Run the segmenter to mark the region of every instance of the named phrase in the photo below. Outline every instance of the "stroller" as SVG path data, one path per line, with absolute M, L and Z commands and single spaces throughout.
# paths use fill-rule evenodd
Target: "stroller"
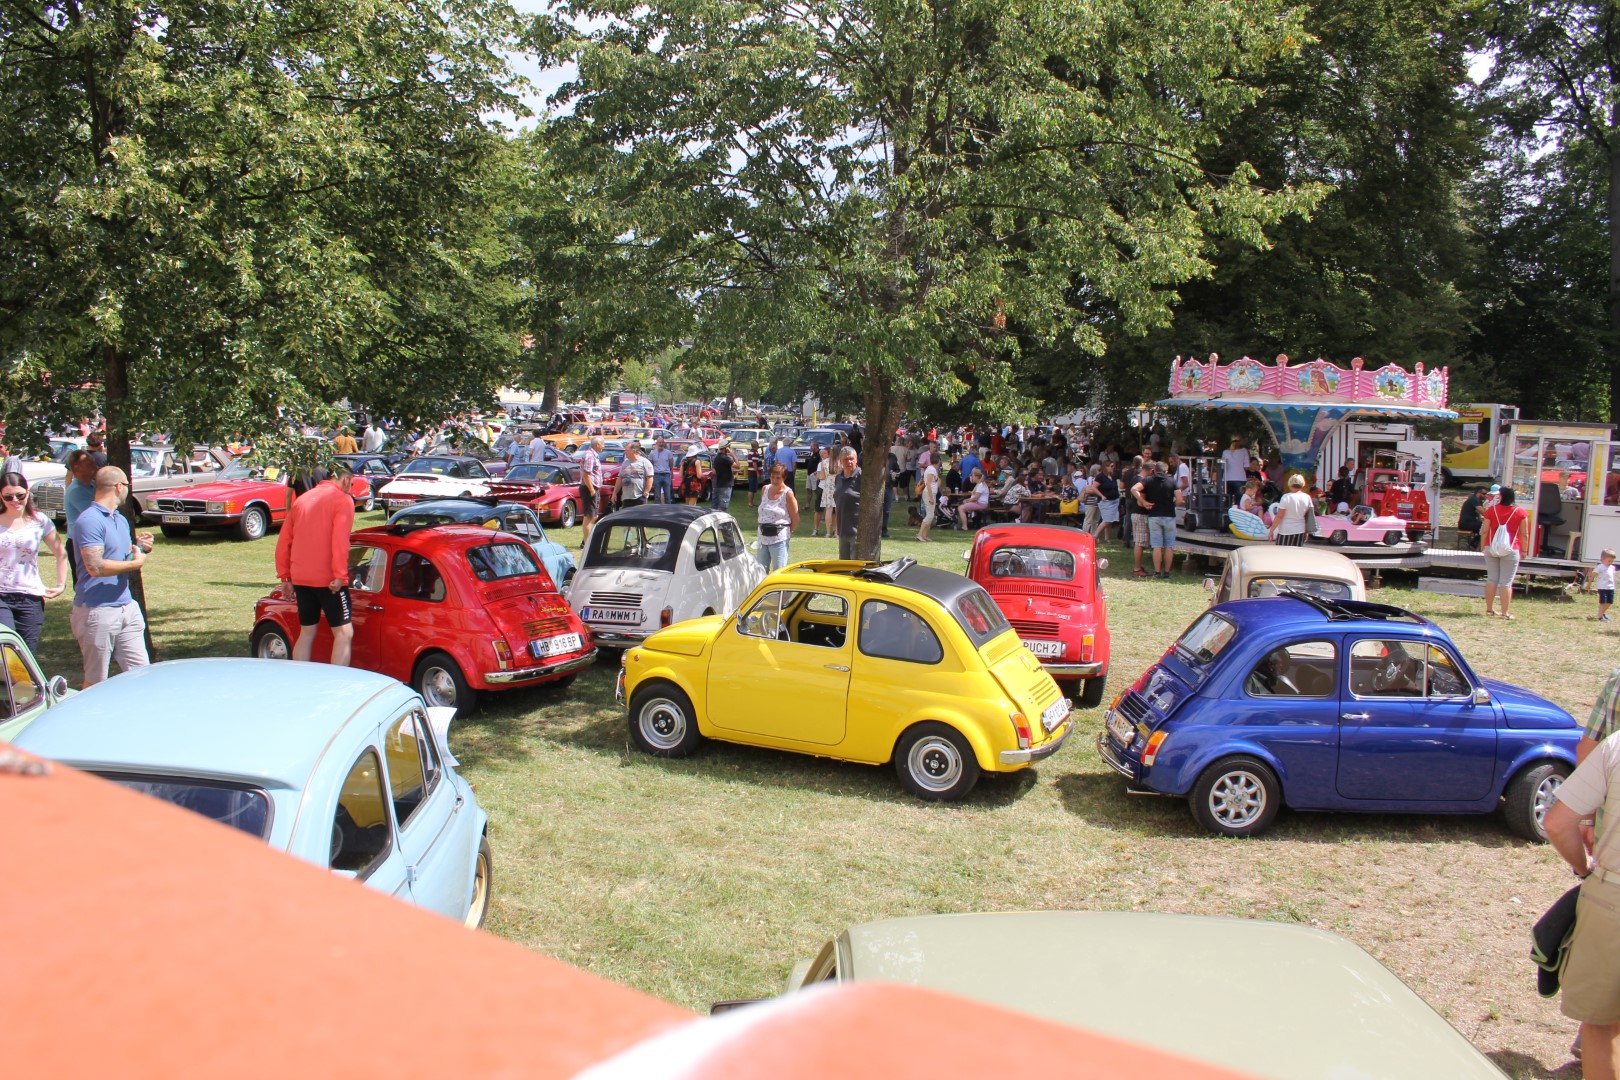
M 936 502 L 934 518 L 929 528 L 951 529 L 959 526 L 954 507 L 964 497 L 941 490 Z M 922 522 L 922 505 L 918 503 L 908 507 L 908 524 L 912 527 L 919 527 Z

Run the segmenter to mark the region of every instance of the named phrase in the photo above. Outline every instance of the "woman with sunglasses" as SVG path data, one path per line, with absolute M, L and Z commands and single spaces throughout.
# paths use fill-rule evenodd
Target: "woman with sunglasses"
M 31 652 L 37 652 L 44 615 L 44 601 L 60 595 L 67 587 L 68 565 L 63 542 L 50 519 L 35 507 L 24 475 L 19 472 L 0 473 L 0 622 L 16 631 L 25 641 Z M 47 588 L 41 579 L 38 558 L 42 541 L 55 555 L 58 581 L 54 588 Z

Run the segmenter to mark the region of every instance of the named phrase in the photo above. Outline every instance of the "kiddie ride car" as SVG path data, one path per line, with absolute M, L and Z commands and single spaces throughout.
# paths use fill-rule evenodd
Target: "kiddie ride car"
M 1076 529 L 1032 524 L 1011 524 L 980 529 L 968 554 L 968 577 L 987 589 L 1027 649 L 1082 708 L 1095 708 L 1102 702 L 1107 675 L 1110 647 L 1106 602 L 1098 573 L 1108 562 L 1096 557 L 1094 537 Z
M 415 687 L 428 704 L 466 712 L 475 705 L 476 693 L 546 683 L 564 686 L 596 657 L 592 635 L 571 611 L 530 546 L 518 537 L 476 526 L 446 525 L 426 528 L 379 527 L 355 532 L 350 539 L 349 572 L 353 626 L 352 665 L 392 676 Z M 250 643 L 254 656 L 288 659 L 300 625 L 295 601 L 279 589 L 257 601 Z M 322 619 L 313 654 L 318 661 L 330 655 L 331 633 Z
M 1392 546 L 1407 542 L 1407 522 L 1401 518 L 1376 512 L 1370 505 L 1358 505 L 1348 514 L 1316 514 L 1317 528 L 1313 538 L 1340 546 L 1350 543 L 1382 543 Z
M 708 738 L 875 765 L 892 762 L 903 784 L 925 800 L 956 800 L 967 796 L 983 772 L 1014 772 L 1057 751 L 1071 731 L 1070 703 L 1026 649 L 984 588 L 961 576 L 903 559 L 884 565 L 832 561 L 799 563 L 766 578 L 735 614 L 699 618 L 657 633 L 625 654 L 617 688 L 621 700 L 628 696 L 630 739 L 647 754 L 684 758 Z
M 1501 807 L 1508 827 L 1528 839 L 1545 839 L 1541 820 L 1559 785 L 1572 770 L 1581 729 L 1567 712 L 1532 692 L 1473 673 L 1443 629 L 1395 606 L 1353 601 L 1327 601 L 1297 591 L 1288 595 L 1219 604 L 1197 618 L 1170 650 L 1106 711 L 1098 752 L 1139 793 L 1188 797 L 1194 817 L 1210 831 L 1242 837 L 1266 830 L 1284 804 L 1296 810 L 1484 814 Z
M 1415 456 L 1401 452 L 1377 451 L 1373 465 L 1365 470 L 1364 502 L 1374 508 L 1378 515 L 1400 519 L 1404 524 L 1404 532 L 1412 539 L 1424 539 L 1432 530 L 1429 499 L 1423 488 L 1413 483 L 1412 476 L 1418 460 Z

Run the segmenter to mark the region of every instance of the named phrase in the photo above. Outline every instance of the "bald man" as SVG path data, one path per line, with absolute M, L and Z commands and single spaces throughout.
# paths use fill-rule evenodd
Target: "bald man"
M 83 658 L 85 688 L 107 679 L 111 660 L 116 659 L 122 672 L 149 665 L 144 638 L 146 623 L 129 587 L 129 574 L 140 570 L 154 542 L 151 533 L 132 534 L 127 520 L 118 509 L 129 493 L 129 482 L 123 471 L 110 465 L 95 472 L 95 500 L 70 524 L 78 576 L 70 624 Z

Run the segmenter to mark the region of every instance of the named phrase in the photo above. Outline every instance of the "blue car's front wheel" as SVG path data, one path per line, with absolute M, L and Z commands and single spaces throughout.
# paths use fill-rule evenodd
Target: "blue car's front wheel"
M 1225 836 L 1242 837 L 1255 835 L 1269 827 L 1281 807 L 1280 785 L 1271 768 L 1253 757 L 1238 756 L 1220 760 L 1206 769 L 1195 786 L 1191 798 L 1191 809 L 1195 818 L 1208 830 Z

